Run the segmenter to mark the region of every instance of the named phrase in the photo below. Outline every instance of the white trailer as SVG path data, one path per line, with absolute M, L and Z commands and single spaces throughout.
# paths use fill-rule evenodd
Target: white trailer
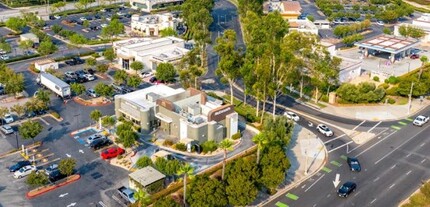
M 35 68 L 41 72 L 45 72 L 48 69 L 53 69 L 55 70 L 59 69 L 59 63 L 51 59 L 43 59 L 45 60 L 36 61 L 34 64 Z
M 66 83 L 58 78 L 48 73 L 40 73 L 39 77 L 37 78 L 37 82 L 42 85 L 49 89 L 55 93 L 59 96 L 63 98 L 68 98 L 71 96 L 71 92 L 70 85 Z

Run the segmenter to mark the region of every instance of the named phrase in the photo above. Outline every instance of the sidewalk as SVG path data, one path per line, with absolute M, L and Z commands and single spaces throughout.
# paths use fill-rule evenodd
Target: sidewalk
M 263 199 L 265 200 L 255 205 L 262 206 L 281 196 L 293 188 L 299 185 L 304 181 L 311 177 L 315 174 L 323 167 L 327 160 L 328 156 L 327 151 L 324 145 L 321 140 L 316 137 L 316 135 L 307 129 L 297 124 L 295 124 L 291 141 L 287 154 L 291 164 L 291 166 L 287 174 L 287 177 L 283 184 L 279 187 L 277 193 L 269 197 L 263 198 L 263 197 L 257 198 L 259 202 Z M 307 173 L 305 172 L 307 168 Z

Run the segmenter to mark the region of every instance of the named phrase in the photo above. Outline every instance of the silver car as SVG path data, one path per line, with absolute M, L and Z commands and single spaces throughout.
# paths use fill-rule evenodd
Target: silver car
M 94 141 L 100 139 L 107 139 L 107 137 L 103 135 L 99 134 L 95 134 L 91 135 L 91 136 L 87 138 L 86 142 L 88 143 L 86 144 L 90 144 Z
M 11 134 L 14 132 L 13 128 L 8 125 L 4 125 L 0 127 L 0 130 L 6 134 L 6 135 Z

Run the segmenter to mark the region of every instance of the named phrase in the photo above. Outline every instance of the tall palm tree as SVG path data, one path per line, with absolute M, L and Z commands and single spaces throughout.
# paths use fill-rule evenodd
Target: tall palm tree
M 138 203 L 138 207 L 147 206 L 151 203 L 151 199 L 146 192 L 147 191 L 141 190 L 143 189 L 138 189 L 134 194 L 134 198 L 137 202 Z
M 186 192 L 187 178 L 192 176 L 194 169 L 190 164 L 186 164 L 186 165 L 181 166 L 177 173 L 178 176 L 183 176 L 184 193 L 183 198 L 183 202 L 186 207 Z
M 233 150 L 233 142 L 229 139 L 225 139 L 219 143 L 219 148 L 223 150 L 224 154 L 223 160 L 222 173 L 222 180 L 224 180 L 225 168 L 227 156 L 227 152 Z
M 252 138 L 252 140 L 256 145 L 257 143 L 257 164 L 259 164 L 260 158 L 260 154 L 262 147 L 268 143 L 269 142 L 265 134 L 264 133 L 260 133 L 258 134 Z

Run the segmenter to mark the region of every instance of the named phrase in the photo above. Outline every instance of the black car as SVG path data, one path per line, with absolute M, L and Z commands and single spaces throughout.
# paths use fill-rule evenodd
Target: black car
M 18 171 L 20 169 L 25 166 L 31 165 L 32 164 L 28 161 L 20 161 L 16 163 L 16 164 L 9 167 L 9 171 L 12 172 Z
M 68 84 L 76 83 L 78 81 L 74 78 L 72 78 L 66 77 L 65 79 L 64 77 L 64 82 L 66 82 Z
M 31 118 L 37 116 L 37 115 L 34 111 L 30 111 L 26 113 L 26 117 L 29 118 Z
M 77 23 L 75 24 L 82 25 L 83 25 L 83 22 L 81 21 L 77 21 Z
M 97 14 L 93 17 L 96 19 L 101 19 L 101 16 Z
M 73 19 L 72 20 L 71 18 L 70 23 L 77 23 L 77 20 Z
M 51 182 L 55 182 L 59 180 L 64 179 L 66 176 L 67 178 L 67 176 L 63 174 L 57 169 L 58 170 L 51 171 L 48 175 L 48 177 Z
M 150 78 L 149 81 L 151 83 L 153 83 L 157 81 L 157 78 L 154 76 Z
M 351 171 L 353 171 L 360 172 L 361 170 L 361 166 L 357 158 L 348 157 L 347 160 L 347 162 L 349 166 Z
M 47 113 L 46 110 L 42 109 L 41 110 L 37 110 L 34 112 L 38 115 L 42 115 Z
M 88 74 L 94 75 L 95 71 L 96 70 L 94 70 L 90 68 L 91 69 L 84 69 L 83 71 Z
M 49 20 L 54 20 L 57 19 L 53 16 L 49 16 Z
M 79 78 L 81 75 L 81 77 L 86 74 L 86 72 L 82 70 L 79 70 L 75 72 Z
M 350 194 L 356 190 L 357 185 L 353 182 L 347 181 L 349 182 L 344 183 L 338 190 L 338 195 L 341 197 L 348 197 L 349 195 Z
M 89 147 L 95 150 L 102 148 L 106 146 L 108 146 L 112 144 L 112 141 L 108 139 L 98 139 L 94 140 L 94 141 L 90 143 Z

